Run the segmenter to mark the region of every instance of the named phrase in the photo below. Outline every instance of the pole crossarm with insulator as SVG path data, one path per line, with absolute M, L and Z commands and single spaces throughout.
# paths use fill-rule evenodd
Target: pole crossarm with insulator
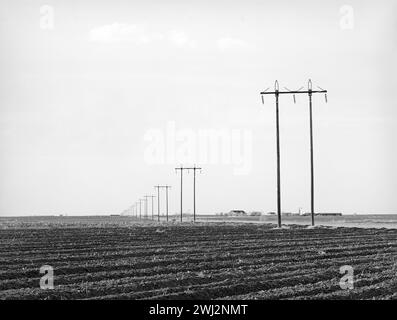
M 157 185 L 153 187 L 156 189 L 157 189 L 158 207 L 158 223 L 160 220 L 160 189 L 166 189 L 166 220 L 168 223 L 168 189 L 172 187 L 168 185 Z
M 179 167 L 175 168 L 176 171 L 180 170 L 181 178 L 181 182 L 180 193 L 181 191 L 180 200 L 180 212 L 181 216 L 179 217 L 182 223 L 183 211 L 182 205 L 183 201 L 183 171 L 186 170 L 189 172 L 189 170 L 193 170 L 193 207 L 194 205 L 193 212 L 193 220 L 195 223 L 196 217 L 196 170 L 200 170 L 201 173 L 202 168 L 195 165 L 192 167 L 183 167 L 182 165 Z
M 152 220 L 154 220 L 154 198 L 156 198 L 156 196 L 154 195 L 148 195 L 144 197 L 149 198 L 151 198 L 151 207 L 152 211 L 151 209 L 152 212 L 151 217 L 152 215 Z
M 142 216 L 142 202 L 146 200 L 144 199 L 140 199 L 138 200 L 139 202 L 139 217 L 141 220 Z
M 312 115 L 312 95 L 315 94 L 320 93 L 325 95 L 325 100 L 327 103 L 327 90 L 318 87 L 319 90 L 313 90 L 311 81 L 309 78 L 308 85 L 308 89 L 302 91 L 303 87 L 297 90 L 291 90 L 284 87 L 285 91 L 279 90 L 279 85 L 276 79 L 275 84 L 274 91 L 268 91 L 268 88 L 260 93 L 263 105 L 264 103 L 264 95 L 274 95 L 276 99 L 276 142 L 277 164 L 277 205 L 278 227 L 281 227 L 281 192 L 280 169 L 280 141 L 279 118 L 279 95 L 288 94 L 292 94 L 293 96 L 294 103 L 296 103 L 296 94 L 308 94 L 309 98 L 310 126 L 310 142 L 311 174 L 311 212 L 312 224 L 314 227 L 314 174 L 313 151 L 313 138 Z

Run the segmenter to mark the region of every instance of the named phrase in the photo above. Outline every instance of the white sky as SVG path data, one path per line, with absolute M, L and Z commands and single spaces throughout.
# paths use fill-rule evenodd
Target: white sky
M 397 5 L 395 1 L 285 1 L 63 1 L 1 0 L 0 16 L 0 215 L 119 213 L 145 194 L 154 193 L 154 184 L 172 184 L 170 204 L 172 212 L 179 211 L 179 179 L 173 169 L 180 162 L 152 165 L 144 157 L 149 143 L 143 139 L 150 129 L 165 131 L 169 123 L 175 123 L 177 130 L 225 129 L 252 133 L 252 165 L 249 174 L 235 175 L 232 165 L 203 163 L 203 172 L 197 178 L 198 211 L 208 213 L 235 209 L 276 211 L 275 127 L 274 98 L 268 97 L 262 106 L 258 93 L 278 80 L 281 87 L 297 88 L 306 85 L 308 79 L 329 90 L 329 103 L 325 105 L 323 96 L 314 96 L 314 131 L 317 211 L 353 213 L 397 213 L 397 184 L 395 140 L 397 130 L 395 85 L 397 36 Z M 309 146 L 307 97 L 301 95 L 293 105 L 292 97 L 281 97 L 280 104 L 282 175 L 282 211 L 309 210 L 310 198 Z M 354 11 L 354 29 L 341 29 L 342 5 L 350 5 Z M 185 210 L 191 210 L 192 174 L 185 178 Z M 53 28 L 43 30 L 48 12 L 44 4 L 53 8 Z

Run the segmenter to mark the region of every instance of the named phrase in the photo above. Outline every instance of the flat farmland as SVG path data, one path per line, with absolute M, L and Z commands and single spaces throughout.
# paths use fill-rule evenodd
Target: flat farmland
M 276 229 L 270 224 L 216 223 L 158 223 L 139 221 L 129 217 L 78 218 L 50 218 L 23 220 L 0 219 L 0 299 L 397 299 L 397 229 L 336 228 L 326 227 L 316 228 L 294 225 L 286 229 Z M 50 265 L 54 271 L 54 289 L 40 289 L 40 268 L 44 265 Z M 341 266 L 352 266 L 354 288 L 342 289 L 339 282 L 343 276 L 340 272 Z

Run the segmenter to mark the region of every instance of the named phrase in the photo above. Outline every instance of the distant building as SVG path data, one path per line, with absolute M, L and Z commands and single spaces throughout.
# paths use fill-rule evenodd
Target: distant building
M 251 216 L 261 216 L 262 214 L 262 212 L 258 211 L 253 211 L 248 214 Z
M 244 216 L 248 214 L 243 210 L 232 210 L 227 214 L 230 216 Z

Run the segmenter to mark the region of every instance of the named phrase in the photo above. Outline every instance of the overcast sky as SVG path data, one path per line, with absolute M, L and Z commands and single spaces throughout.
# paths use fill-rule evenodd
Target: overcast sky
M 204 169 L 197 176 L 197 207 L 200 214 L 234 209 L 276 211 L 275 97 L 268 96 L 263 106 L 258 92 L 280 81 L 280 88 L 298 89 L 312 79 L 314 88 L 318 85 L 329 90 L 327 105 L 322 95 L 315 96 L 313 106 L 316 186 L 316 210 L 324 212 L 363 213 L 397 213 L 396 96 L 397 3 L 393 0 L 373 1 L 143 1 L 63 1 L 1 0 L 0 17 L 0 215 L 63 214 L 96 214 L 119 213 L 144 195 L 153 194 L 155 184 L 171 184 L 170 205 L 172 212 L 179 211 L 179 178 L 173 168 L 178 165 L 198 164 Z M 280 97 L 282 211 L 310 210 L 310 174 L 308 97 L 300 94 L 295 105 L 291 96 Z M 192 210 L 192 174 L 185 174 L 184 186 L 186 211 Z M 212 146 L 200 138 L 203 134 L 209 134 Z M 215 154 L 226 149 L 224 158 Z

